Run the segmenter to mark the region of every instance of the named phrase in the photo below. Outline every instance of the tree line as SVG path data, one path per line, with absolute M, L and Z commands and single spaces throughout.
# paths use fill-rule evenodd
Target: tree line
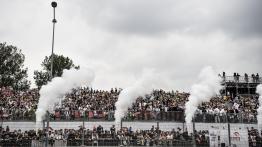
M 0 43 L 0 88 L 2 87 L 6 87 L 11 86 L 13 89 L 18 90 L 25 90 L 30 88 L 31 82 L 27 79 L 28 77 L 28 68 L 24 66 L 25 56 L 20 49 L 15 46 L 11 45 L 9 45 L 6 43 Z M 39 89 L 50 81 L 55 77 L 59 77 L 62 76 L 64 68 L 65 69 L 69 69 L 73 68 L 78 69 L 81 67 L 76 65 L 72 62 L 74 61 L 68 57 L 61 55 L 54 54 L 53 57 L 53 71 L 51 75 L 51 55 L 49 56 L 45 56 L 44 59 L 41 64 L 42 70 L 35 70 L 34 73 L 34 81 L 36 85 Z

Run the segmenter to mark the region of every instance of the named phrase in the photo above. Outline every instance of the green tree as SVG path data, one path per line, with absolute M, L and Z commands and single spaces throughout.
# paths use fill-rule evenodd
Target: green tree
M 25 57 L 21 50 L 16 47 L 11 45 L 7 45 L 6 43 L 0 43 L 0 87 L 5 87 L 10 86 L 17 90 L 22 90 L 29 89 L 30 87 L 30 83 L 27 79 L 28 75 L 27 74 L 28 69 L 26 68 L 22 68 L 24 67 L 24 63 Z
M 34 71 L 34 75 L 35 83 L 38 87 L 39 88 L 43 87 L 41 86 L 47 84 L 52 79 L 51 76 L 51 55 L 48 57 L 47 55 L 41 65 L 43 68 L 43 70 L 41 71 L 37 71 L 39 70 Z M 73 61 L 68 57 L 64 57 L 63 55 L 58 55 L 54 54 L 53 63 L 53 74 L 52 72 L 53 77 L 61 77 L 64 69 L 69 69 L 73 68 L 78 69 L 81 67 L 74 65 Z

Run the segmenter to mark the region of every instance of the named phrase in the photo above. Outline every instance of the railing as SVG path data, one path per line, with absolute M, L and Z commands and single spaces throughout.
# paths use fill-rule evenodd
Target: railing
M 119 133 L 110 134 L 112 133 L 107 134 L 106 131 L 97 136 L 96 140 L 92 138 L 93 135 L 99 134 L 98 132 L 93 130 L 88 132 L 79 130 L 67 135 L 63 134 L 63 139 L 55 139 L 50 137 L 47 143 L 44 136 L 37 138 L 39 137 L 28 135 L 22 135 L 21 133 L 22 138 L 17 137 L 17 135 L 9 135 L 13 132 L 7 134 L 1 131 L 0 132 L 0 147 L 10 147 L 8 146 L 16 147 L 21 146 L 30 147 L 42 147 L 47 145 L 50 146 L 114 146 L 171 146 L 190 147 L 194 145 L 197 147 L 220 146 L 221 147 L 226 146 L 245 146 L 254 147 L 261 146 L 262 142 L 260 132 L 262 130 L 256 130 L 252 128 L 248 128 L 244 125 L 234 125 L 239 127 L 229 126 L 233 124 L 228 124 L 228 127 L 224 128 L 223 124 L 219 129 L 220 123 L 215 127 L 211 127 L 206 130 L 195 130 L 194 136 L 188 134 L 183 128 L 182 132 L 177 130 L 171 131 L 174 128 L 170 128 L 170 131 L 151 130 L 142 130 L 142 132 L 137 134 L 128 132 L 117 134 Z M 238 142 L 234 141 L 229 141 L 232 136 L 237 137 Z M 242 135 L 238 136 L 234 136 L 234 131 L 238 132 Z M 167 138 L 166 134 L 170 133 L 173 135 L 171 138 Z M 211 134 L 214 134 L 218 141 L 215 141 Z M 225 132 L 220 135 L 220 131 Z M 56 130 L 50 131 L 54 133 Z M 102 136 L 110 136 L 105 138 Z M 231 134 L 230 137 L 226 135 Z M 80 138 L 82 134 L 84 137 Z M 150 135 L 152 132 L 153 136 Z M 116 130 L 118 132 L 121 130 Z
M 129 139 L 125 140 L 117 139 L 113 139 L 108 138 L 108 139 L 87 140 L 84 140 L 84 146 L 176 146 L 187 147 L 191 147 L 193 144 L 192 140 L 188 140 L 168 139 L 144 139 L 146 138 L 140 139 Z M 45 142 L 37 140 L 31 140 L 29 139 L 25 140 L 21 140 L 11 139 L 9 140 L 0 140 L 0 146 L 13 146 L 34 147 L 41 147 L 45 146 Z M 55 140 L 52 142 L 49 141 L 49 145 L 47 146 L 81 146 L 83 142 L 81 139 L 70 139 L 66 141 L 60 140 Z M 209 143 L 208 138 L 205 142 L 199 143 L 196 144 L 197 147 L 208 147 Z
M 247 76 L 249 77 L 241 76 L 224 76 L 226 77 L 221 77 L 224 83 L 225 82 L 232 82 L 247 83 L 261 83 L 262 81 L 262 77 L 253 77 Z
M 195 143 L 195 147 L 208 147 L 212 145 L 219 146 L 223 147 L 228 146 L 228 142 L 224 140 L 223 142 L 214 142 L 211 144 L 207 133 L 203 140 L 199 140 L 199 138 L 196 139 L 194 144 L 192 137 L 193 136 L 189 136 L 189 138 L 185 139 L 181 138 L 165 139 L 158 138 L 150 139 L 144 137 L 139 139 L 122 139 L 102 138 L 94 140 L 90 139 L 86 139 L 83 141 L 80 139 L 70 139 L 63 141 L 65 140 L 53 140 L 53 142 L 49 141 L 48 147 L 55 146 L 83 146 L 81 145 L 88 146 L 173 146 L 188 147 L 192 147 Z M 45 142 L 40 140 L 30 139 L 4 139 L 0 138 L 0 146 L 5 147 L 16 147 L 20 146 L 27 147 L 41 147 L 46 146 Z M 246 143 L 243 140 L 242 143 L 239 139 L 238 145 L 232 142 L 231 143 L 232 146 L 240 146 L 259 147 L 262 145 L 262 141 L 260 136 L 257 136 L 252 133 L 248 131 L 250 135 L 246 136 L 242 136 L 241 139 L 246 140 L 244 137 L 248 137 L 249 138 Z
M 57 111 L 55 113 L 51 113 L 50 116 L 50 121 L 84 121 L 82 120 L 89 121 L 114 121 L 114 111 L 110 111 L 105 113 L 102 111 L 95 111 L 97 112 L 91 111 L 86 111 L 82 113 L 78 110 L 74 110 L 69 112 Z M 144 121 L 154 120 L 163 121 L 176 121 L 181 122 L 179 121 L 184 121 L 184 112 L 180 111 L 166 111 L 168 112 L 162 111 L 157 112 L 153 111 L 143 111 L 139 112 L 130 112 L 124 118 L 124 120 L 129 121 L 139 120 Z M 13 114 L 7 115 L 9 114 L 1 115 L 0 116 L 0 120 L 5 121 L 35 121 L 35 113 L 28 115 L 21 115 L 17 117 L 16 118 L 17 115 Z
M 17 146 L 26 147 L 31 147 L 32 140 L 28 139 L 19 139 L 21 140 L 13 139 L 0 139 L 0 146 L 3 147 L 19 147 Z
M 214 123 L 256 123 L 257 121 L 256 115 L 255 114 L 241 113 L 229 113 L 221 115 L 222 114 L 212 114 L 204 113 L 202 114 L 196 114 L 194 118 L 194 121 L 197 122 Z
M 241 113 L 236 113 L 214 114 L 205 113 L 199 114 L 195 114 L 194 118 L 195 122 L 219 123 L 224 123 L 228 122 L 233 123 L 256 123 L 257 121 L 256 114 L 243 112 L 239 112 Z M 168 112 L 162 111 L 157 112 L 153 111 L 143 111 L 141 112 L 129 112 L 123 119 L 123 121 L 165 121 L 180 122 L 184 122 L 185 120 L 185 115 L 183 111 L 166 111 Z M 61 115 L 56 113 L 57 114 L 50 115 L 50 121 L 114 121 L 114 113 L 113 111 L 102 115 L 98 115 L 94 116 L 92 111 L 86 111 L 85 115 L 79 115 L 79 111 L 77 109 L 76 111 L 72 111 L 72 115 L 65 117 Z M 0 117 L 0 121 L 35 121 L 35 115 L 25 116 L 17 118 L 10 115 L 10 116 Z

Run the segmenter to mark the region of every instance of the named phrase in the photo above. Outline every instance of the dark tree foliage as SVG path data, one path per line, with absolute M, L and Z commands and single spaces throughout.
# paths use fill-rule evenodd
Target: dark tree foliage
M 22 68 L 24 67 L 24 63 L 25 57 L 21 50 L 16 47 L 11 45 L 7 45 L 6 43 L 0 43 L 0 87 L 5 87 L 10 86 L 15 89 L 18 90 L 22 90 L 29 89 L 30 87 L 30 83 L 27 79 L 28 75 L 27 74 L 28 69 L 26 68 Z
M 51 54 L 48 58 L 47 55 L 41 65 L 43 68 L 43 70 L 41 71 L 34 71 L 34 76 L 35 82 L 38 87 L 39 88 L 43 87 L 41 86 L 47 84 L 52 79 L 51 76 Z M 77 69 L 81 68 L 79 66 L 75 66 L 73 62 L 69 57 L 65 57 L 62 55 L 58 55 L 54 54 L 53 65 L 53 74 L 52 72 L 53 77 L 61 77 L 64 69 L 69 69 L 73 68 Z

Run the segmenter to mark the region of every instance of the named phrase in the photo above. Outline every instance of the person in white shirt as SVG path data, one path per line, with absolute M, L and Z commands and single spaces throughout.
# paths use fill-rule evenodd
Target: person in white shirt
M 207 110 L 207 121 L 209 122 L 213 121 L 213 114 L 214 114 L 213 110 L 209 107 Z
M 220 123 L 220 116 L 219 115 L 220 111 L 218 107 L 217 106 L 214 110 L 215 120 L 216 123 Z
M 234 102 L 233 107 L 233 108 L 238 109 L 239 105 L 238 103 Z
M 168 145 L 172 145 L 173 143 L 172 142 L 173 138 L 173 134 L 169 132 L 168 131 L 167 138 Z
M 97 133 L 92 133 L 92 136 L 91 136 L 93 143 L 92 141 L 92 146 L 96 145 L 97 147 L 98 145 L 98 140 L 99 138 Z
M 220 113 L 219 111 L 220 119 L 221 120 L 224 122 L 226 122 L 226 112 L 223 107 L 222 109 L 221 107 Z

